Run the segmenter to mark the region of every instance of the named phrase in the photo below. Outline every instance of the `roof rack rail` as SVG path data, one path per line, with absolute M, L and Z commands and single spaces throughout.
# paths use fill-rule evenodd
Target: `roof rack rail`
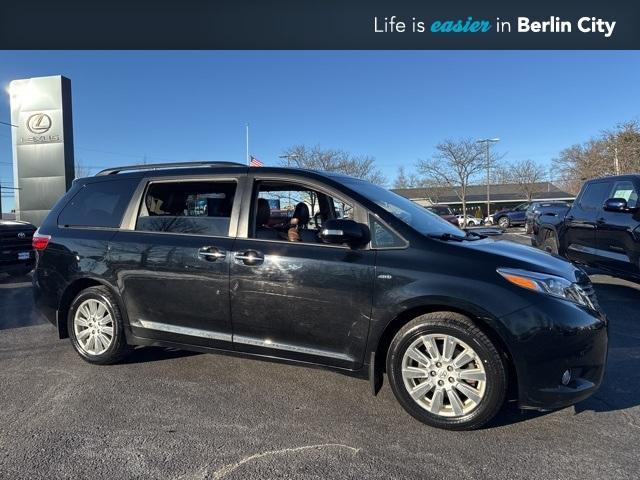
M 174 168 L 210 167 L 239 166 L 248 166 L 242 163 L 223 161 L 197 161 L 195 162 L 183 162 L 169 163 L 149 164 L 133 165 L 116 167 L 103 170 L 97 173 L 96 176 L 101 176 L 112 175 L 128 171 L 135 171 L 156 170 Z

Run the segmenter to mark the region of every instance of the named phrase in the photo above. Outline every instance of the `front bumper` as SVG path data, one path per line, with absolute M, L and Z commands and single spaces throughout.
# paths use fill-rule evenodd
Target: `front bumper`
M 541 297 L 541 303 L 513 313 L 502 318 L 504 325 L 509 327 L 512 337 L 512 355 L 516 370 L 520 408 L 548 410 L 569 406 L 587 398 L 596 391 L 601 384 L 605 369 L 608 345 L 607 319 L 604 314 L 585 309 L 566 301 Z M 563 385 L 562 380 L 563 373 L 569 369 L 572 379 L 567 385 Z

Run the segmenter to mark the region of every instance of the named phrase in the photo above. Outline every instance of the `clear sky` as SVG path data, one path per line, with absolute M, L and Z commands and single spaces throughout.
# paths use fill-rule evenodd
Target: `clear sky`
M 509 161 L 530 158 L 547 165 L 562 149 L 624 121 L 640 117 L 640 52 L 311 52 L 263 52 L 234 51 L 228 52 L 0 52 L 0 85 L 6 87 L 12 79 L 63 74 L 72 80 L 76 160 L 94 172 L 103 167 L 143 162 L 206 160 L 245 161 L 245 124 L 250 123 L 250 152 L 268 165 L 276 164 L 283 149 L 294 144 L 321 145 L 374 156 L 391 183 L 399 165 L 410 167 L 420 158 L 429 157 L 440 139 L 464 137 L 501 137 L 497 148 Z M 0 184 L 12 184 L 10 127 L 0 125 Z M 0 93 L 0 121 L 10 121 L 8 95 Z M 2 198 L 5 212 L 14 205 L 10 198 Z

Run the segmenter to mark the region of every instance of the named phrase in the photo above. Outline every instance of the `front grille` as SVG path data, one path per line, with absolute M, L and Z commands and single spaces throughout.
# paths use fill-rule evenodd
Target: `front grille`
M 0 251 L 11 250 L 30 250 L 32 241 L 33 231 L 29 230 L 16 230 L 4 231 L 0 230 Z M 20 234 L 25 235 L 22 239 Z

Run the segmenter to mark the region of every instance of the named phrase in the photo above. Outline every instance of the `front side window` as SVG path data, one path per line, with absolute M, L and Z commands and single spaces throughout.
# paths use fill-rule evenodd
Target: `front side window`
M 196 181 L 192 182 L 160 182 L 150 184 L 145 192 L 136 225 L 136 230 L 143 231 L 219 236 L 228 236 L 229 232 L 231 214 L 236 188 L 236 183 L 232 181 L 217 182 L 209 181 Z
M 596 183 L 591 183 L 586 186 L 579 202 L 580 207 L 585 210 L 597 210 L 601 208 L 607 196 L 611 184 L 608 182 L 598 182 Z
M 615 184 L 609 198 L 618 198 L 626 200 L 628 208 L 636 208 L 638 201 L 638 196 L 637 191 L 634 185 L 631 181 L 620 181 Z
M 304 185 L 286 182 L 272 181 L 262 181 L 257 184 L 252 220 L 252 234 L 253 238 L 309 243 L 321 243 L 318 234 L 324 223 L 329 219 L 353 219 L 354 210 L 352 205 L 345 201 Z
M 119 179 L 97 182 L 89 182 L 83 186 L 67 205 L 63 208 L 58 217 L 58 224 L 67 227 L 87 227 L 116 228 L 120 227 L 123 215 L 139 182 L 137 179 Z

